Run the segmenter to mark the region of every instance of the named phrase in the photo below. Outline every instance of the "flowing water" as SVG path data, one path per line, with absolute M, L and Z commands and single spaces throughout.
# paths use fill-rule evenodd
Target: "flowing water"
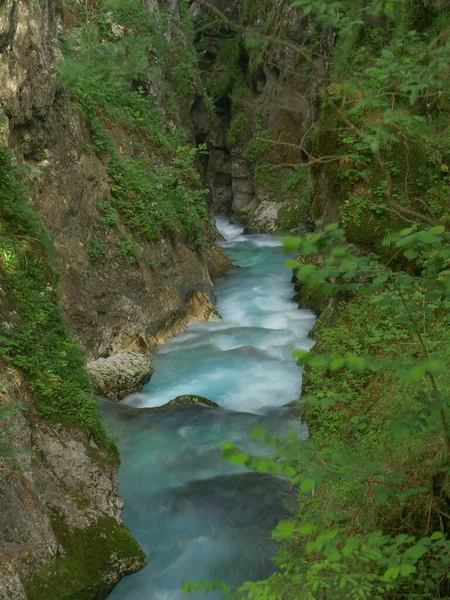
M 223 580 L 233 585 L 267 576 L 273 569 L 271 559 L 276 552 L 269 533 L 285 515 L 291 496 L 285 481 L 267 475 L 247 472 L 242 465 L 233 465 L 221 458 L 221 441 L 232 441 L 247 451 L 261 454 L 264 450 L 249 436 L 253 427 L 260 424 L 280 437 L 293 430 L 305 438 L 307 433 L 291 403 L 299 397 L 301 374 L 288 350 L 291 344 L 307 349 L 313 344 L 307 336 L 315 318 L 311 312 L 297 309 L 292 297 L 291 273 L 285 266 L 286 257 L 279 240 L 267 235 L 244 236 L 240 226 L 218 218 L 218 226 L 226 240 L 220 244 L 238 268 L 231 271 L 216 284 L 217 308 L 223 320 L 191 324 L 186 331 L 158 350 L 155 357 L 156 372 L 140 394 L 134 394 L 118 405 L 105 401 L 102 406 L 106 423 L 118 440 L 122 461 L 119 473 L 120 491 L 125 503 L 123 518 L 147 554 L 148 566 L 138 573 L 123 579 L 109 596 L 110 600 L 140 600 L 221 599 L 221 593 L 183 595 L 180 589 L 183 580 Z M 218 403 L 220 408 L 191 407 L 181 408 L 158 408 L 177 396 L 196 393 Z

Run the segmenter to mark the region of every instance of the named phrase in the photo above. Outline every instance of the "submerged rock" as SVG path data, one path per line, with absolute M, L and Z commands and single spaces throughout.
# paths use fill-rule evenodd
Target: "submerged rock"
M 219 407 L 219 405 L 213 401 L 201 396 L 195 395 L 183 395 L 177 397 L 166 404 L 161 408 L 173 407 L 173 408 L 189 406 L 201 405 L 209 407 Z
M 114 401 L 118 401 L 132 393 L 140 391 L 145 383 L 149 381 L 155 369 L 154 364 L 150 356 L 131 351 L 122 351 L 107 358 L 100 358 L 87 364 L 87 368 L 93 380 L 97 392 L 105 396 Z

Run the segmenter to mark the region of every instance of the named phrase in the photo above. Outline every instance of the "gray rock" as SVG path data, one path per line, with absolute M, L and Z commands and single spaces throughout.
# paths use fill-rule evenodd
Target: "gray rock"
M 74 571 L 74 577 L 87 572 L 95 573 L 95 581 L 86 580 L 79 599 L 92 600 L 99 597 L 102 591 L 111 587 L 122 577 L 143 567 L 146 562 L 145 556 L 121 522 L 122 501 L 119 496 L 116 471 L 106 450 L 96 444 L 90 435 L 83 430 L 45 421 L 39 418 L 27 382 L 21 374 L 0 360 L 0 401 L 12 406 L 19 404 L 27 408 L 12 417 L 8 429 L 8 449 L 12 454 L 9 462 L 4 455 L 0 458 L 0 600 L 28 600 L 30 591 L 36 583 L 41 591 L 32 597 L 55 598 L 51 591 L 46 594 L 42 593 L 42 587 L 60 577 L 67 585 L 67 563 Z M 100 558 L 89 572 L 85 564 L 95 556 L 95 551 Z M 42 567 L 47 571 L 47 577 L 34 579 Z M 77 551 L 78 544 L 87 551 Z
M 3 0 L 0 4 L 0 52 L 3 52 L 12 41 L 16 32 L 18 21 L 18 0 Z
M 131 351 L 122 351 L 107 358 L 100 358 L 94 361 L 88 362 L 87 368 L 93 380 L 97 393 L 104 395 L 110 399 L 115 401 L 119 401 L 131 393 L 140 391 L 145 383 L 149 381 L 155 369 L 154 364 L 150 356 Z
M 245 233 L 276 233 L 278 213 L 280 209 L 281 205 L 279 202 L 271 202 L 264 199 L 256 209 L 254 213 L 250 218 L 245 230 Z

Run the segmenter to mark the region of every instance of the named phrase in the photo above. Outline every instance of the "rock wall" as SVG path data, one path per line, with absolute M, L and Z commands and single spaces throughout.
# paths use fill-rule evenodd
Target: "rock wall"
M 169 334 L 180 329 L 188 319 L 207 317 L 211 310 L 212 289 L 211 276 L 217 276 L 227 268 L 226 259 L 214 245 L 216 234 L 213 227 L 205 225 L 207 242 L 200 248 L 188 243 L 182 234 L 151 243 L 139 239 L 139 260 L 131 264 L 118 252 L 111 252 L 107 260 L 93 264 L 88 252 L 98 226 L 100 203 L 111 198 L 111 181 L 104 161 L 86 147 L 91 141 L 90 132 L 78 112 L 74 111 L 68 93 L 57 79 L 57 62 L 61 55 L 56 37 L 64 30 L 64 14 L 59 10 L 57 0 L 46 0 L 36 4 L 9 0 L 0 9 L 0 49 L 3 59 L 0 63 L 0 105 L 7 117 L 9 143 L 21 164 L 27 167 L 35 191 L 33 203 L 45 226 L 52 232 L 56 244 L 61 275 L 60 291 L 62 303 L 79 339 L 90 358 L 108 355 L 121 349 L 133 348 L 148 351 L 154 347 L 154 338 L 166 329 Z M 126 229 L 120 222 L 118 227 L 105 232 L 105 247 L 116 248 L 126 233 Z
M 20 412 L 10 417 L 2 428 L 0 453 L 0 600 L 44 600 L 50 598 L 96 598 L 110 589 L 123 575 L 137 570 L 146 564 L 146 557 L 120 519 L 123 503 L 118 494 L 117 477 L 106 452 L 99 447 L 87 433 L 44 421 L 38 417 L 27 381 L 17 370 L 0 359 L 0 403 L 7 404 L 12 413 L 20 405 Z M 9 455 L 5 457 L 3 444 L 8 437 Z
M 208 219 L 203 220 L 204 245 L 194 244 L 183 231 L 152 242 L 134 234 L 121 219 L 114 228 L 101 228 L 106 255 L 105 260 L 94 260 L 92 244 L 99 236 L 100 204 L 111 199 L 112 182 L 106 159 L 92 149 L 93 134 L 57 75 L 61 53 L 59 40 L 75 22 L 78 2 L 65 6 L 55 0 L 32 2 L 6 0 L 0 3 L 0 138 L 13 151 L 29 189 L 32 206 L 53 238 L 56 252 L 52 259 L 59 273 L 59 299 L 76 337 L 84 348 L 87 358 L 107 356 L 125 348 L 147 352 L 195 319 L 207 319 L 214 311 L 211 279 L 223 273 L 230 263 L 215 245 L 218 233 Z M 37 402 L 37 391 L 4 349 L 4 338 L 0 337 L 0 376 L 0 600 L 91 600 L 104 597 L 121 577 L 142 567 L 147 559 L 121 520 L 122 501 L 119 496 L 114 462 L 104 447 L 95 442 L 88 427 L 66 425 L 42 418 L 45 393 Z M 0 261 L 0 333 L 10 337 L 13 324 L 29 317 L 19 315 L 13 287 L 3 286 L 4 263 Z M 41 279 L 48 276 L 48 294 L 57 293 L 48 263 L 43 262 Z M 120 250 L 121 241 L 133 238 L 133 260 L 128 260 Z M 180 108 L 186 120 L 196 93 Z M 160 18 L 158 2 L 147 3 L 156 21 Z M 0 205 L 0 229 L 12 213 L 5 213 Z M 175 25 L 178 13 L 177 2 L 169 3 Z M 122 133 L 119 126 L 111 129 L 119 146 Z M 57 375 L 51 385 L 51 365 L 45 365 L 50 385 L 58 386 Z M 31 232 L 14 231 L 13 235 L 28 238 Z M 164 160 L 156 151 L 152 157 L 159 165 Z M 33 244 L 22 243 L 25 255 Z M 139 136 L 127 140 L 139 144 Z M 28 347 L 31 358 L 35 348 Z M 68 401 L 61 395 L 61 405 Z M 31 328 L 40 326 L 37 319 Z
M 197 43 L 201 56 L 201 65 L 206 86 L 215 102 L 217 120 L 209 138 L 212 151 L 207 171 L 207 179 L 215 189 L 212 200 L 217 209 L 226 214 L 234 214 L 249 221 L 248 231 L 288 231 L 311 227 L 312 221 L 311 204 L 312 184 L 298 172 L 297 166 L 308 162 L 309 141 L 308 134 L 319 117 L 317 91 L 327 73 L 327 63 L 322 59 L 318 59 L 317 67 L 323 78 L 312 77 L 309 66 L 300 54 L 287 45 L 268 40 L 253 48 L 245 43 L 251 36 L 252 27 L 260 28 L 262 23 L 267 36 L 285 40 L 289 43 L 301 47 L 309 44 L 318 32 L 307 17 L 303 16 L 300 9 L 291 8 L 290 1 L 257 3 L 212 0 L 211 4 L 220 10 L 231 23 L 230 27 L 212 17 L 208 9 L 198 2 L 193 4 L 198 34 Z M 324 28 L 318 41 L 321 52 L 325 55 L 334 42 L 333 32 Z M 230 39 L 235 41 L 235 50 L 231 50 Z M 222 86 L 217 85 L 217 79 L 224 81 Z

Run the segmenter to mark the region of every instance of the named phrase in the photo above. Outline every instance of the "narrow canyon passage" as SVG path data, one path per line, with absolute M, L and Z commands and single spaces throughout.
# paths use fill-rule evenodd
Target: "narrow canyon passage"
M 221 441 L 232 441 L 247 451 L 261 454 L 266 451 L 249 434 L 258 423 L 280 437 L 293 430 L 303 437 L 307 435 L 306 427 L 300 423 L 296 409 L 288 405 L 299 397 L 301 374 L 288 350 L 291 344 L 307 349 L 313 344 L 308 335 L 315 318 L 309 310 L 298 310 L 292 296 L 291 272 L 285 266 L 286 257 L 280 241 L 267 235 L 244 236 L 241 227 L 218 218 L 218 226 L 226 240 L 220 244 L 238 268 L 231 271 L 216 284 L 217 306 L 223 320 L 191 324 L 187 331 L 160 348 L 155 357 L 156 372 L 141 394 L 132 395 L 119 405 L 105 401 L 102 406 L 107 427 L 116 436 L 122 460 L 119 476 L 121 494 L 125 502 L 123 518 L 147 554 L 149 563 L 145 569 L 122 580 L 110 595 L 110 600 L 177 600 L 185 597 L 180 588 L 183 580 L 223 580 L 233 585 L 267 576 L 273 569 L 271 559 L 275 553 L 270 533 L 277 521 L 283 518 L 293 497 L 283 481 L 264 474 L 250 473 L 241 465 L 234 465 L 221 458 Z M 197 406 L 159 408 L 175 397 L 187 394 L 198 394 L 216 402 L 221 408 Z M 205 594 L 195 593 L 186 597 L 194 599 L 205 598 Z M 212 600 L 221 598 L 220 591 L 206 596 Z

